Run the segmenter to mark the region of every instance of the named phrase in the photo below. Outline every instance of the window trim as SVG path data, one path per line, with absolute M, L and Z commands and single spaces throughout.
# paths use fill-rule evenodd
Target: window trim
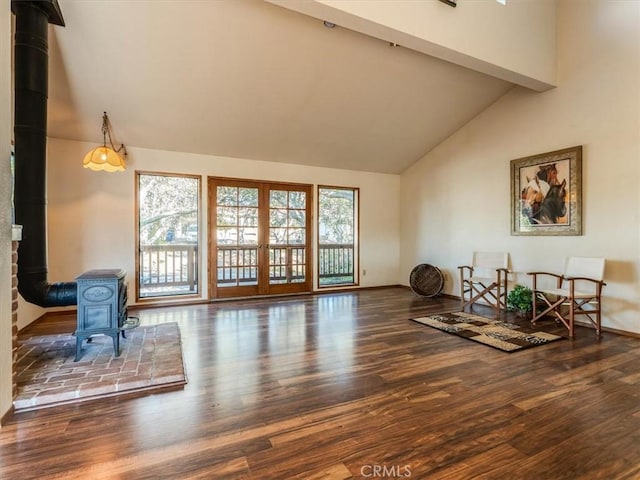
M 160 303 L 190 301 L 194 299 L 203 299 L 203 294 L 202 281 L 203 277 L 202 266 L 202 235 L 204 230 L 202 226 L 207 227 L 202 221 L 202 186 L 203 180 L 201 175 L 193 174 L 186 174 L 170 172 L 163 172 L 143 170 L 135 170 L 134 179 L 134 222 L 135 242 L 134 246 L 135 268 L 135 299 L 136 303 Z M 140 227 L 139 180 L 142 175 L 186 178 L 190 178 L 198 180 L 197 208 L 198 236 L 196 258 L 196 264 L 198 269 L 197 278 L 197 293 L 160 295 L 149 297 L 140 297 Z

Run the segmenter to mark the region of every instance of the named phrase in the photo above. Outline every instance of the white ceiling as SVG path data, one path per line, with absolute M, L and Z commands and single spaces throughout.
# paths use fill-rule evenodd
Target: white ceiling
M 178 2 L 141 0 L 59 0 L 67 27 L 50 27 L 49 137 L 101 143 L 101 114 L 106 110 L 113 126 L 114 141 L 145 148 L 388 173 L 402 172 L 506 92 L 513 84 L 400 47 L 390 47 L 388 42 L 342 28 L 326 29 L 321 21 L 259 0 L 182 1 Z

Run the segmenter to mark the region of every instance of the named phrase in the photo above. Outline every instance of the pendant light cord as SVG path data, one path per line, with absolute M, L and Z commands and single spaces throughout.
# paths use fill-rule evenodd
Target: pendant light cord
M 109 125 L 109 121 L 107 113 L 103 111 L 103 124 L 102 128 L 103 134 L 103 141 L 106 148 L 106 139 L 108 135 L 110 145 L 113 150 L 118 154 L 122 150 L 124 155 L 126 158 L 127 154 L 125 145 L 123 143 L 117 150 L 114 146 L 111 136 Z

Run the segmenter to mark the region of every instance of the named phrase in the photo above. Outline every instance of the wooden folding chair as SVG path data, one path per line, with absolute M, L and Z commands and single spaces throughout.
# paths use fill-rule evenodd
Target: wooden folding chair
M 595 328 L 597 336 L 601 336 L 601 295 L 602 289 L 606 284 L 602 281 L 605 267 L 605 259 L 589 257 L 568 257 L 563 275 L 547 272 L 529 272 L 532 277 L 533 313 L 532 324 L 549 314 L 554 316 L 557 322 L 562 323 L 569 331 L 569 336 L 574 338 L 574 323 L 576 315 L 584 315 Z M 556 288 L 541 288 L 538 284 L 538 278 L 542 275 L 556 277 Z M 544 304 L 542 310 L 538 310 L 538 304 Z
M 506 307 L 509 254 L 502 252 L 474 252 L 473 256 L 472 265 L 459 266 L 461 291 L 461 309 L 471 305 L 481 299 L 494 308 L 497 314 Z

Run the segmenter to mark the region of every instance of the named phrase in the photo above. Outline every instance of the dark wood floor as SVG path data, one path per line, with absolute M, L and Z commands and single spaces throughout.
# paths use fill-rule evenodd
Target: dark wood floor
M 0 431 L 0 478 L 18 480 L 53 478 L 112 479 L 290 479 L 405 478 L 430 479 L 640 479 L 640 340 L 606 333 L 599 342 L 592 331 L 578 327 L 575 341 L 563 340 L 510 355 L 409 321 L 410 317 L 455 310 L 459 303 L 451 299 L 420 299 L 406 289 L 390 288 L 357 292 L 141 310 L 142 324 L 178 321 L 183 335 L 184 356 L 189 384 L 182 390 L 135 397 L 121 397 L 15 415 Z M 29 333 L 44 334 L 73 331 L 75 319 L 61 317 L 34 327 Z M 557 330 L 552 320 L 546 330 Z

